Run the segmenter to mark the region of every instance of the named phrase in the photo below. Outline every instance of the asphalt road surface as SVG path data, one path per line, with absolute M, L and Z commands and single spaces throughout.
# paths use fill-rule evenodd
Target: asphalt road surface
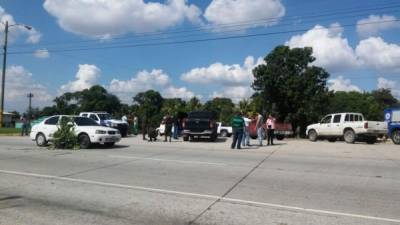
M 225 224 L 239 225 L 246 224 L 300 225 L 311 224 L 323 225 L 344 224 L 400 224 L 400 147 L 389 143 L 381 143 L 373 145 L 320 142 L 312 143 L 306 140 L 285 140 L 272 147 L 253 147 L 239 151 L 229 149 L 229 141 L 220 140 L 216 143 L 198 142 L 147 143 L 132 137 L 123 139 L 121 143 L 113 148 L 96 147 L 92 149 L 75 151 L 38 148 L 28 138 L 14 137 L 0 137 L 0 225 L 21 225 L 128 224 L 164 225 Z

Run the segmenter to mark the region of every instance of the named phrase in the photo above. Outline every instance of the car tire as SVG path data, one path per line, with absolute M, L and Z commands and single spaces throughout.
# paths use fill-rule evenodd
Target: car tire
M 317 141 L 318 137 L 318 135 L 316 131 L 314 130 L 310 130 L 308 133 L 308 137 L 310 141 L 315 142 Z
M 276 139 L 281 141 L 282 140 L 284 139 L 284 135 L 276 135 Z
M 78 138 L 79 145 L 81 149 L 87 149 L 89 148 L 91 144 L 89 136 L 85 134 L 81 134 Z
M 107 147 L 113 147 L 115 144 L 115 142 L 108 142 L 103 144 Z
M 40 133 L 38 134 L 37 134 L 35 139 L 37 146 L 41 147 L 46 146 L 48 142 L 47 141 L 45 136 L 43 135 L 45 134 Z
M 391 135 L 391 138 L 394 144 L 399 145 L 400 145 L 400 130 L 394 130 Z
M 227 137 L 228 136 L 228 132 L 226 130 L 222 130 L 220 133 L 220 136 L 223 137 Z
M 348 131 L 347 129 L 344 133 L 344 139 L 346 143 L 353 144 L 355 143 L 356 136 L 354 131 L 350 129 Z

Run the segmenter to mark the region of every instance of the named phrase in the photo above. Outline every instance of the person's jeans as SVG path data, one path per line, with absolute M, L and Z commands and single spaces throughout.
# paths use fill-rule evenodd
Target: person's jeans
M 248 127 L 247 126 L 244 130 L 242 140 L 242 145 L 244 146 L 248 145 L 246 146 L 250 146 L 250 139 Z
M 233 138 L 231 146 L 232 149 L 234 149 L 236 145 L 238 150 L 239 149 L 241 148 L 242 137 L 243 135 L 243 128 L 238 128 L 240 129 L 234 129 L 233 132 Z
M 267 132 L 268 146 L 269 144 L 273 145 L 274 133 L 274 129 L 268 129 Z
M 264 131 L 263 127 L 259 127 L 258 129 L 257 127 L 257 136 L 259 143 L 259 145 L 262 145 L 263 143 L 264 135 Z

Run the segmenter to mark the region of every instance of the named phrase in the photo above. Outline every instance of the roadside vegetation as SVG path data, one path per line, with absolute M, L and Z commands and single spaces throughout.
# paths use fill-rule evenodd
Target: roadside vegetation
M 54 140 L 51 142 L 50 149 L 69 149 L 78 150 L 79 148 L 78 138 L 75 133 L 74 130 L 74 126 L 73 128 L 72 122 L 67 119 L 60 120 L 60 124 L 58 129 L 54 134 Z
M 0 134 L 19 134 L 21 133 L 21 129 L 17 128 L 0 128 Z
M 383 110 L 388 107 L 399 106 L 399 101 L 394 97 L 389 89 L 381 89 L 370 92 L 335 92 L 328 90 L 327 83 L 330 75 L 325 69 L 312 64 L 316 59 L 312 56 L 313 48 L 290 48 L 286 46 L 278 46 L 264 58 L 265 63 L 258 66 L 253 70 L 254 80 L 252 86 L 254 93 L 251 98 L 242 100 L 237 105 L 228 98 L 215 98 L 203 103 L 198 98 L 194 97 L 186 101 L 179 98 L 163 98 L 159 92 L 152 90 L 139 93 L 132 97 L 132 104 L 124 104 L 114 95 L 101 86 L 97 85 L 85 90 L 71 93 L 66 93 L 54 99 L 54 105 L 40 109 L 34 109 L 32 114 L 36 117 L 59 114 L 78 114 L 83 111 L 106 111 L 117 117 L 124 115 L 134 114 L 138 116 L 140 120 L 146 119 L 150 125 L 156 128 L 164 114 L 183 116 L 188 112 L 195 110 L 208 110 L 216 112 L 220 121 L 228 123 L 236 109 L 247 112 L 274 113 L 279 120 L 292 123 L 294 131 L 298 129 L 304 135 L 306 125 L 319 121 L 326 113 L 349 112 L 360 112 L 369 120 L 383 120 Z

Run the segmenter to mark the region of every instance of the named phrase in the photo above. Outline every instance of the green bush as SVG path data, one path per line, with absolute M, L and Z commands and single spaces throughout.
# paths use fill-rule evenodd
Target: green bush
M 56 149 L 73 149 L 75 150 L 79 149 L 78 137 L 76 135 L 74 131 L 74 127 L 70 124 L 74 122 L 69 118 L 65 117 L 63 117 L 61 121 L 57 131 L 54 134 L 54 140 L 52 143 L 51 148 Z

